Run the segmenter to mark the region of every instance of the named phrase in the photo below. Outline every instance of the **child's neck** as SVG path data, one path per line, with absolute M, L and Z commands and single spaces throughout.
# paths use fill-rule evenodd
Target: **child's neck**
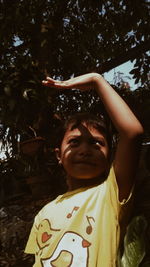
M 93 178 L 83 179 L 76 178 L 72 177 L 67 177 L 67 182 L 68 190 L 66 191 L 71 191 L 81 188 L 86 187 L 90 187 L 95 186 L 101 184 L 105 180 L 107 176 L 105 175 L 101 175 L 103 176 Z

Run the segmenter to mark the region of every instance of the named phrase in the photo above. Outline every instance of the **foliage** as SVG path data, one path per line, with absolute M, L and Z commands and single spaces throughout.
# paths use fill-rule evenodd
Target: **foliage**
M 144 217 L 140 216 L 136 217 L 134 217 L 128 226 L 126 235 L 124 241 L 124 252 L 122 256 L 118 261 L 118 267 L 127 267 L 125 266 L 132 267 L 138 267 L 139 265 L 142 261 L 145 255 L 145 232 L 147 224 L 147 223 Z
M 0 263 L 2 267 L 8 267 L 15 266 L 17 267 L 32 266 L 34 261 L 34 255 L 28 255 L 24 253 L 25 246 L 33 223 L 33 218 L 42 207 L 43 206 L 50 201 L 50 198 L 36 201 L 29 197 L 23 199 L 17 200 L 10 201 L 9 206 L 6 206 L 0 209 L 0 222 L 1 226 L 0 237 L 0 244 L 1 248 Z
M 135 92 L 126 87 L 123 78 L 115 82 L 114 87 L 118 92 L 128 103 L 140 119 L 146 129 L 145 140 L 150 140 L 150 124 L 149 120 L 150 108 L 150 95 L 148 70 L 149 62 L 148 45 L 149 37 L 147 33 L 149 28 L 149 9 L 147 0 L 128 1 L 124 0 L 116 1 L 78 0 L 0 0 L 0 34 L 1 38 L 0 47 L 1 60 L 0 67 L 1 74 L 0 79 L 0 139 L 2 143 L 2 147 L 6 152 L 7 159 L 0 162 L 0 181 L 2 185 L 1 204 L 6 200 L 19 198 L 23 199 L 24 195 L 33 197 L 33 193 L 26 180 L 29 176 L 35 177 L 39 175 L 42 181 L 41 171 L 46 178 L 45 183 L 51 197 L 63 190 L 64 184 L 61 179 L 61 171 L 57 168 L 53 153 L 53 148 L 58 134 L 59 118 L 63 118 L 76 111 L 85 110 L 96 113 L 105 112 L 101 103 L 93 92 L 83 94 L 77 90 L 65 92 L 54 92 L 52 88 L 48 89 L 41 86 L 41 81 L 47 75 L 60 79 L 64 79 L 91 71 L 103 73 L 126 61 L 135 59 L 135 64 L 132 71 L 133 77 L 142 84 Z M 19 143 L 37 136 L 42 136 L 45 140 L 43 147 L 34 157 L 28 157 L 21 153 Z M 5 258 L 5 266 L 9 266 L 10 260 L 17 267 L 16 255 L 19 253 L 17 245 L 15 251 L 8 250 L 14 244 L 23 244 L 23 238 L 18 242 L 16 236 L 11 239 L 14 243 L 8 242 L 9 246 L 3 247 L 3 254 Z M 23 254 L 18 254 L 18 265 L 23 267 L 24 261 L 20 262 Z M 26 226 L 22 221 L 22 217 L 19 216 L 18 227 Z M 45 194 L 41 183 L 38 183 L 39 190 Z M 12 229 L 12 221 L 7 230 Z M 24 260 L 26 266 L 26 259 Z
M 68 78 L 72 75 L 76 75 L 90 71 L 94 71 L 101 72 L 102 67 L 105 62 L 113 60 L 118 56 L 121 57 L 122 52 L 128 52 L 131 48 L 142 44 L 148 42 L 148 38 L 147 32 L 149 24 L 148 15 L 148 4 L 146 0 L 134 1 L 87 1 L 86 4 L 82 0 L 78 1 L 74 0 L 69 1 L 47 0 L 26 1 L 17 0 L 13 1 L 7 0 L 0 0 L 0 6 L 1 14 L 0 18 L 1 22 L 0 35 L 2 40 L 0 46 L 1 58 L 0 103 L 1 135 L 4 145 L 8 140 L 12 147 L 12 153 L 17 154 L 17 145 L 18 135 L 27 134 L 29 125 L 39 131 L 42 113 L 47 114 L 51 117 L 53 108 L 53 100 L 49 95 L 48 90 L 41 86 L 41 80 L 47 75 L 64 79 Z M 135 56 L 136 60 L 135 67 L 132 71 L 137 81 L 142 81 L 142 88 L 147 82 L 147 78 L 149 58 L 145 50 Z
M 123 53 L 127 54 L 124 60 L 127 60 L 130 51 L 130 58 L 133 59 L 132 48 L 138 48 L 138 53 L 134 54 L 135 62 L 135 67 L 133 73 L 137 80 L 142 82 L 140 88 L 135 91 L 130 91 L 130 86 L 125 87 L 126 78 L 120 75 L 119 79 L 114 80 L 114 87 L 118 92 L 130 105 L 145 127 L 145 140 L 149 140 L 150 134 L 150 124 L 149 120 L 150 108 L 150 91 L 148 85 L 148 79 L 147 72 L 149 59 L 148 54 L 143 46 L 148 40 L 147 30 L 149 26 L 148 13 L 148 4 L 146 0 L 130 1 L 94 1 L 90 0 L 86 1 L 68 0 L 63 1 L 55 0 L 38 0 L 34 1 L 24 0 L 0 0 L 0 7 L 1 12 L 0 19 L 1 24 L 0 31 L 1 41 L 0 45 L 1 61 L 0 67 L 1 71 L 0 84 L 0 139 L 2 142 L 2 149 L 6 151 L 7 160 L 1 162 L 1 182 L 5 184 L 8 179 L 12 179 L 15 184 L 25 181 L 27 177 L 32 176 L 41 175 L 41 170 L 45 176 L 51 176 L 50 184 L 52 185 L 51 193 L 58 182 L 53 183 L 54 169 L 57 171 L 53 153 L 53 149 L 58 135 L 59 117 L 64 118 L 70 114 L 79 111 L 88 111 L 96 113 L 105 112 L 102 104 L 94 92 L 83 93 L 77 90 L 64 92 L 59 91 L 55 92 L 52 88 L 46 88 L 41 85 L 41 80 L 47 75 L 60 79 L 66 79 L 72 76 L 92 71 L 102 72 L 106 68 L 102 67 L 107 63 L 107 70 L 111 69 L 113 60 L 119 63 L 120 58 L 124 58 Z M 33 157 L 28 157 L 22 153 L 19 143 L 38 136 L 44 137 L 45 142 L 41 150 Z M 3 198 L 8 192 L 8 186 L 3 186 L 7 189 L 2 192 Z M 142 48 L 139 54 L 139 46 Z

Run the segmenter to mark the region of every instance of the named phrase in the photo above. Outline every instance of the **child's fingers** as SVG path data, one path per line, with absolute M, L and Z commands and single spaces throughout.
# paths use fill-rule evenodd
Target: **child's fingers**
M 49 77 L 46 77 L 46 80 L 44 80 L 43 79 L 42 84 L 46 86 L 50 86 L 50 87 L 54 85 L 56 81 L 53 79 Z
M 67 87 L 71 85 L 71 79 L 65 81 L 55 80 L 49 77 L 46 77 L 46 79 L 48 83 L 53 84 L 57 86 Z
M 47 77 L 45 78 L 47 79 L 42 81 L 43 84 L 54 83 L 56 81 L 52 79 L 53 78 Z
M 61 88 L 59 89 L 63 88 L 61 89 L 69 88 L 69 83 L 66 81 L 61 81 L 55 80 L 49 77 L 47 77 L 46 80 L 43 80 L 42 83 L 44 86 L 52 87 Z
M 46 77 L 46 80 L 50 82 L 55 82 L 55 80 L 49 77 Z
M 71 88 L 71 87 L 67 81 L 56 81 L 52 84 L 50 85 L 61 89 L 62 88 L 63 89 L 67 88 Z

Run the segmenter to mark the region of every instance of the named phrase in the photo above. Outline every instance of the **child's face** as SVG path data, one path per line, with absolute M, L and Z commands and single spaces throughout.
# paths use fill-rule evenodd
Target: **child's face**
M 78 179 L 89 179 L 97 177 L 103 175 L 108 168 L 109 164 L 108 163 L 108 145 L 105 136 L 101 133 L 95 128 L 91 126 L 88 126 L 84 123 L 72 130 L 71 129 L 72 124 L 67 130 L 64 136 L 60 149 L 56 149 L 56 154 L 58 159 L 63 166 L 68 176 L 68 177 L 72 177 Z

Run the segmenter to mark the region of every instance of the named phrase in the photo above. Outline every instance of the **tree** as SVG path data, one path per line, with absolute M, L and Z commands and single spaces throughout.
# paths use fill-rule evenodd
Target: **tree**
M 41 80 L 47 75 L 60 79 L 64 79 L 91 71 L 103 73 L 128 60 L 136 60 L 132 73 L 137 83 L 141 81 L 141 86 L 136 91 L 132 91 L 124 85 L 124 79 L 116 82 L 115 87 L 131 106 L 145 126 L 146 132 L 146 140 L 150 140 L 150 124 L 149 120 L 150 108 L 150 97 L 148 69 L 149 65 L 149 34 L 149 8 L 147 0 L 136 0 L 131 1 L 125 0 L 116 1 L 96 0 L 62 0 L 0 0 L 0 34 L 1 38 L 0 47 L 1 62 L 0 67 L 1 72 L 0 81 L 0 137 L 7 153 L 7 160 L 0 162 L 2 182 L 11 185 L 11 180 L 17 182 L 21 177 L 26 180 L 29 175 L 34 176 L 43 173 L 50 176 L 51 194 L 58 186 L 56 176 L 51 170 L 56 167 L 52 151 L 55 141 L 56 131 L 60 122 L 59 118 L 81 109 L 86 110 L 85 102 L 93 113 L 103 111 L 101 103 L 93 93 L 81 94 L 78 90 L 74 94 L 68 92 L 60 94 L 49 89 L 42 87 Z M 18 140 L 22 142 L 39 136 L 45 139 L 40 147 L 39 153 L 28 156 L 22 154 L 18 148 Z M 11 194 L 11 188 L 6 186 L 7 194 Z M 9 259 L 14 260 L 14 252 Z M 44 153 L 45 143 L 48 150 Z M 3 257 L 6 259 L 6 252 Z M 19 262 L 19 266 L 24 264 Z
M 71 92 L 63 93 L 60 95 L 52 90 L 42 87 L 41 80 L 47 75 L 61 79 L 66 79 L 72 76 L 91 71 L 103 72 L 110 69 L 124 61 L 131 59 L 135 59 L 135 66 L 132 72 L 137 82 L 141 80 L 141 87 L 137 90 L 133 92 L 124 87 L 124 82 L 122 81 L 115 84 L 117 90 L 126 100 L 143 123 L 146 129 L 146 140 L 149 140 L 150 128 L 148 117 L 149 111 L 149 102 L 148 71 L 149 59 L 147 50 L 149 37 L 147 31 L 149 24 L 148 15 L 149 8 L 146 0 L 134 1 L 95 1 L 89 0 L 84 3 L 84 1 L 68 0 L 63 1 L 55 0 L 37 0 L 33 1 L 23 0 L 0 0 L 0 6 L 1 14 L 0 18 L 1 22 L 0 34 L 2 39 L 0 46 L 1 57 L 0 100 L 0 134 L 3 146 L 5 146 L 8 158 L 12 156 L 18 159 L 18 140 L 22 142 L 28 139 L 39 136 L 47 140 L 48 145 L 53 146 L 56 126 L 60 122 L 57 119 L 57 113 L 62 117 L 78 110 L 85 109 L 84 103 L 86 102 L 88 107 L 98 113 L 99 109 L 94 103 L 100 103 L 94 94 L 82 94 L 77 91 L 74 97 Z
M 1 110 L 2 137 L 9 137 L 9 143 L 11 140 L 13 147 L 13 153 L 17 151 L 15 140 L 26 131 L 28 126 L 39 128 L 38 121 L 43 110 L 53 112 L 51 107 L 52 102 L 46 89 L 41 86 L 41 80 L 47 75 L 64 79 L 68 78 L 72 75 L 76 75 L 90 71 L 102 72 L 110 69 L 124 61 L 131 59 L 136 59 L 135 67 L 132 71 L 137 82 L 142 81 L 143 88 L 149 79 L 147 78 L 149 58 L 147 53 L 149 37 L 147 31 L 149 26 L 148 13 L 148 4 L 146 0 L 134 1 L 87 1 L 86 4 L 82 1 L 73 0 L 69 1 L 48 0 L 24 1 L 16 0 L 12 1 L 6 0 L 1 0 L 1 26 L 0 33 L 2 41 L 0 47 L 1 57 L 1 78 L 0 82 L 1 98 L 0 102 Z

